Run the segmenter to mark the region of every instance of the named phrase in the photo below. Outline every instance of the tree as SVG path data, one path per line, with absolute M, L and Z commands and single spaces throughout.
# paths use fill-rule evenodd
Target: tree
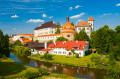
M 1 29 L 0 30 L 0 58 L 3 57 L 9 57 L 10 52 L 9 51 L 9 37 L 6 33 L 6 35 L 3 35 L 3 33 Z
M 74 24 L 75 23 L 71 22 L 71 25 L 74 26 Z
M 72 54 L 73 52 L 73 58 L 75 53 L 74 51 L 76 50 L 71 50 Z
M 39 42 L 39 40 L 35 40 L 35 42 Z
M 56 39 L 56 43 L 58 41 L 67 41 L 69 40 L 64 37 L 59 37 Z
M 53 40 L 49 40 L 48 43 L 53 43 Z
M 86 34 L 85 29 L 82 29 L 79 33 L 79 39 L 77 40 L 82 41 L 89 41 L 89 36 Z
M 14 44 L 19 46 L 23 45 L 22 44 L 20 40 L 16 40 Z
M 109 52 L 110 50 L 111 48 L 112 50 L 113 44 L 113 43 L 111 39 L 112 39 L 112 38 L 109 32 L 110 32 L 108 27 L 106 26 L 104 27 L 103 27 L 97 30 L 95 36 L 95 40 L 94 38 L 95 42 L 95 44 L 94 42 L 95 47 L 99 53 L 103 53 L 104 54 Z M 93 39 L 92 37 L 91 39 Z M 106 27 L 107 27 L 107 28 L 106 29 Z
M 95 48 L 95 43 L 96 35 L 96 31 L 92 31 L 94 32 L 91 32 L 90 39 L 91 37 L 90 42 L 90 48 Z
M 74 37 L 74 41 L 79 40 L 79 34 L 76 32 L 75 31 Z
M 60 34 L 60 30 L 58 25 L 57 28 L 57 29 L 55 33 L 56 34 Z

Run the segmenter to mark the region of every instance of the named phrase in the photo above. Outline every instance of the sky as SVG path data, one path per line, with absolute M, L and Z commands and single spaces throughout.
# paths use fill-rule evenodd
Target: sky
M 88 19 L 91 15 L 95 21 L 94 22 L 94 29 L 96 30 L 104 26 L 104 25 L 108 25 L 109 27 L 113 29 L 118 25 L 120 25 L 120 0 L 0 0 L 0 30 L 1 28 L 5 35 L 6 33 L 10 35 L 13 34 L 26 34 L 30 33 L 30 34 L 34 33 L 34 29 L 43 23 L 51 21 L 58 22 L 62 23 L 61 24 L 61 25 L 65 25 L 66 21 L 66 17 L 69 16 L 70 18 L 70 22 L 73 22 L 74 24 L 78 24 L 81 20 L 88 21 Z

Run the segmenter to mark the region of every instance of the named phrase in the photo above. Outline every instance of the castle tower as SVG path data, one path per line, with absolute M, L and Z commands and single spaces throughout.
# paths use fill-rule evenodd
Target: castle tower
M 67 15 L 66 19 L 66 22 L 69 22 L 69 17 Z
M 93 31 L 94 29 L 94 20 L 91 15 L 89 19 L 88 18 L 88 23 L 90 23 L 92 28 L 91 30 Z

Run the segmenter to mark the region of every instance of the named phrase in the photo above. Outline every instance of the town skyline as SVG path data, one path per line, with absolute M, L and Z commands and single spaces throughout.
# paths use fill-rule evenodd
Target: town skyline
M 109 0 L 109 2 L 107 1 L 102 1 L 104 0 L 99 1 L 91 0 L 93 1 L 85 0 L 72 0 L 68 2 L 68 0 L 30 0 L 20 0 L 22 1 L 14 0 L 6 0 L 2 1 L 0 0 L 1 7 L 0 12 L 0 27 L 3 31 L 6 35 L 6 33 L 10 35 L 13 34 L 31 33 L 33 33 L 33 30 L 41 24 L 47 22 L 52 21 L 59 22 L 62 24 L 60 25 L 65 25 L 66 21 L 66 17 L 69 16 L 70 18 L 70 22 L 74 22 L 72 23 L 76 24 L 76 22 L 81 22 L 79 21 L 83 20 L 87 21 L 90 16 L 91 16 L 94 18 L 95 22 L 95 30 L 96 30 L 102 27 L 106 24 L 111 28 L 113 29 L 118 25 L 120 25 L 119 23 L 120 17 L 120 13 L 119 9 L 120 7 L 120 3 L 118 0 L 116 1 Z

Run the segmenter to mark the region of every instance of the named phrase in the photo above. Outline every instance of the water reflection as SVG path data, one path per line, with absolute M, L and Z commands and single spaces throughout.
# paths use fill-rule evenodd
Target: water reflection
M 95 69 L 91 69 L 80 67 L 76 67 L 61 65 L 53 63 L 47 62 L 36 60 L 31 59 L 27 58 L 19 57 L 20 56 L 15 56 L 15 55 L 11 53 L 10 58 L 11 56 L 11 59 L 18 63 L 33 67 L 40 69 L 46 69 L 51 72 L 62 74 L 68 75 L 71 76 L 80 78 L 93 79 L 103 79 L 105 75 L 106 71 L 104 70 Z

